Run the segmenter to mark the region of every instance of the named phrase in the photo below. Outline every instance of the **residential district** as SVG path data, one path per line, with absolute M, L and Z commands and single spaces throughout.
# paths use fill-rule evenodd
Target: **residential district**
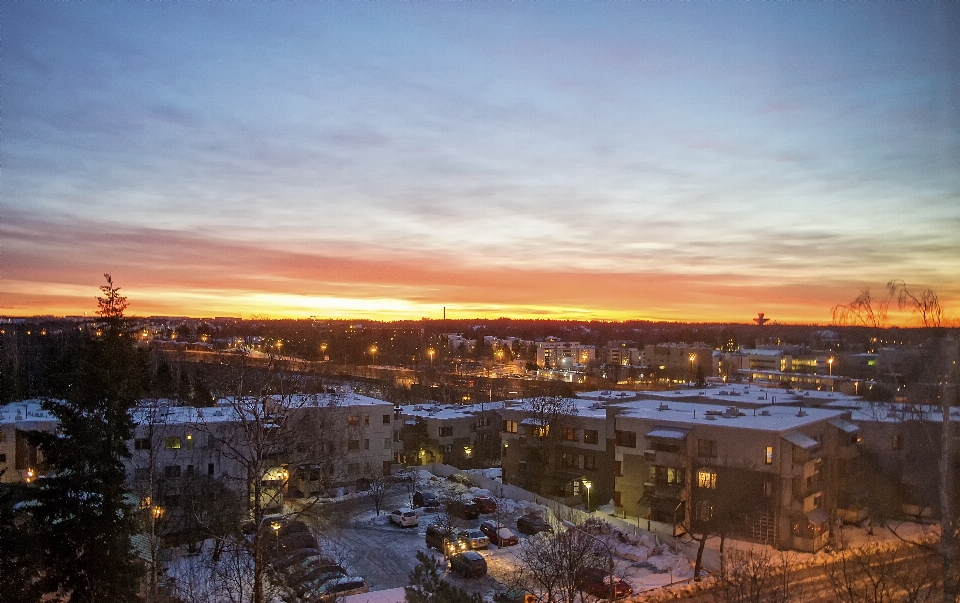
M 814 557 L 845 550 L 856 537 L 879 543 L 894 524 L 917 539 L 929 538 L 940 512 L 942 443 L 957 439 L 956 380 L 949 378 L 949 359 L 957 358 L 957 338 L 948 332 L 934 360 L 921 329 L 889 342 L 839 328 L 809 329 L 787 341 L 761 322 L 751 327 L 640 333 L 650 344 L 624 338 L 586 344 L 557 336 L 523 337 L 494 333 L 373 329 L 363 325 L 323 325 L 317 338 L 243 333 L 238 320 L 148 319 L 131 331 L 170 383 L 137 405 L 125 466 L 131 501 L 144 518 L 138 549 L 149 571 L 142 590 L 184 600 L 185 585 L 200 593 L 191 569 L 211 540 L 239 532 L 266 541 L 267 577 L 279 600 L 401 601 L 418 552 L 434 549 L 452 581 L 489 599 L 548 600 L 548 589 L 522 572 L 530 556 L 523 553 L 539 532 L 582 532 L 599 545 L 599 566 L 579 573 L 574 584 L 582 599 L 642 598 L 725 570 L 724 541 L 737 543 L 732 549 L 777 551 Z M 44 479 L 47 468 L 30 432 L 57 432 L 59 425 L 50 409 L 58 400 L 16 396 L 30 387 L 8 381 L 0 414 L 0 482 L 10 485 Z M 69 329 L 97 328 L 80 321 L 5 321 L 5 367 L 29 365 L 30 342 Z M 217 384 L 238 367 L 255 372 L 272 386 L 229 392 Z M 946 376 L 930 379 L 925 370 L 948 358 Z M 663 340 L 676 334 L 714 337 L 712 342 Z M 959 452 L 947 449 L 952 473 L 960 464 Z

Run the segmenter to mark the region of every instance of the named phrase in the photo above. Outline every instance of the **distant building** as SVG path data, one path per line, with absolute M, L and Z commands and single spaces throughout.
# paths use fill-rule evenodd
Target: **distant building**
M 594 360 L 596 353 L 595 345 L 582 345 L 578 342 L 564 342 L 554 337 L 550 337 L 545 340 L 536 342 L 537 365 L 542 368 L 549 369 L 570 370 L 575 365 L 585 365 Z

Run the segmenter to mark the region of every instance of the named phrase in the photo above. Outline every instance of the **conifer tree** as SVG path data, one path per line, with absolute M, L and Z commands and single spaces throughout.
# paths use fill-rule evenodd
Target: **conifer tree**
M 472 594 L 443 580 L 440 562 L 435 558 L 418 551 L 417 556 L 419 563 L 410 574 L 410 584 L 405 589 L 405 599 L 407 603 L 482 603 L 484 599 L 478 594 Z
M 125 330 L 123 315 L 127 303 L 107 273 L 102 297 L 98 297 L 100 321 L 95 332 L 85 335 L 70 352 L 71 368 L 62 400 L 48 400 L 42 405 L 58 419 L 59 427 L 56 433 L 34 432 L 30 437 L 43 453 L 46 474 L 35 482 L 31 514 L 38 548 L 44 561 L 38 586 L 43 593 L 54 593 L 73 602 L 113 601 L 118 602 L 137 601 L 138 580 L 143 570 L 132 549 L 131 536 L 137 529 L 136 518 L 128 498 L 123 461 L 129 454 L 126 443 L 133 435 L 133 424 L 130 412 L 140 395 L 142 365 L 132 339 Z

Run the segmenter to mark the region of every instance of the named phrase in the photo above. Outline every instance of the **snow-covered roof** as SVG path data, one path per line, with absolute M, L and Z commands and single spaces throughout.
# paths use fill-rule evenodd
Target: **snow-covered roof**
M 405 417 L 430 418 L 445 420 L 463 418 L 473 418 L 477 413 L 482 412 L 480 405 L 443 405 L 433 404 L 431 405 L 410 405 L 401 407 L 401 415 Z M 486 410 L 491 410 L 486 405 Z
M 573 416 L 592 418 L 606 418 L 606 404 L 586 399 L 572 398 L 564 398 L 559 405 L 576 411 L 569 413 Z M 529 412 L 533 413 L 538 412 L 536 408 L 536 399 L 519 399 L 505 402 L 505 409 Z
M 686 427 L 699 424 L 706 425 L 779 432 L 791 431 L 807 425 L 834 419 L 846 418 L 848 411 L 822 408 L 799 408 L 795 406 L 771 405 L 734 413 L 727 407 L 716 405 L 692 402 L 653 400 L 641 400 L 618 405 L 622 410 L 617 417 L 618 422 L 624 419 L 636 418 L 655 421 L 659 427 Z
M 815 448 L 819 445 L 819 442 L 797 431 L 793 431 L 782 435 L 783 439 L 800 448 L 807 450 Z
M 40 400 L 33 399 L 21 401 L 12 402 L 0 407 L 0 424 L 18 424 L 45 421 L 56 421 L 55 417 L 50 413 L 42 408 Z

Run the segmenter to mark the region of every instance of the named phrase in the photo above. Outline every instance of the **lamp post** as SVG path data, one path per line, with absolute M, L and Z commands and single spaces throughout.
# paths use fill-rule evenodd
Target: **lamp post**
M 592 482 L 588 480 L 583 480 L 583 484 L 586 489 L 587 494 L 587 498 L 586 502 L 587 512 L 591 511 L 590 510 L 590 494 L 592 486 Z
M 370 351 L 372 359 L 372 364 L 375 364 L 375 357 L 378 350 L 377 346 L 373 344 L 370 348 Z
M 328 343 L 324 342 L 320 344 L 321 357 L 323 361 L 327 361 L 327 357 L 325 353 L 328 347 Z
M 691 380 L 690 378 L 691 384 L 694 380 L 694 364 L 698 356 L 694 353 L 690 353 L 688 357 L 690 362 L 690 370 Z
M 833 381 L 832 378 L 832 366 L 834 361 L 834 357 L 830 357 L 827 362 L 828 364 L 829 375 L 830 379 L 831 391 L 833 391 L 834 387 Z
M 609 601 L 613 601 L 616 599 L 615 592 L 616 591 L 614 579 L 614 575 L 615 567 L 612 552 L 608 544 L 594 535 L 587 532 L 571 522 L 564 520 L 560 524 L 569 529 L 575 530 L 584 535 L 598 542 L 603 545 L 607 553 L 609 566 L 609 570 L 607 579 L 609 583 L 610 591 Z
M 433 365 L 433 361 L 436 351 L 432 348 L 427 349 L 427 353 L 430 359 L 431 366 Z
M 278 522 L 271 522 L 270 526 L 274 530 L 276 539 L 276 553 L 279 557 L 279 530 L 282 525 Z

